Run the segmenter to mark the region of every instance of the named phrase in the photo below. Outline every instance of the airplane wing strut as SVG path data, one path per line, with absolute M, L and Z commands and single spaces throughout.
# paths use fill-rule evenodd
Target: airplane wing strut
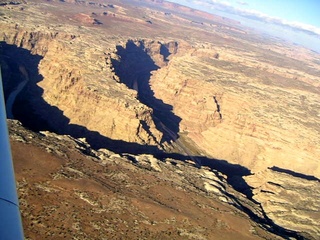
M 0 65 L 0 129 L 0 240 L 23 240 L 24 238 L 21 217 L 19 207 L 14 173 L 9 138 L 8 129 L 6 119 L 6 115 L 4 99 L 2 82 L 1 69 Z

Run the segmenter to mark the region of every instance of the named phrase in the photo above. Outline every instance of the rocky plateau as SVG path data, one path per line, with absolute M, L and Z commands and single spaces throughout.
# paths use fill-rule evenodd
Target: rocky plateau
M 233 20 L 216 16 L 165 1 L 112 0 L 104 1 L 49 1 L 31 0 L 27 1 L 0 1 L 0 59 L 7 110 L 13 120 L 8 120 L 25 234 L 27 239 L 227 239 L 320 239 L 320 230 L 320 55 L 308 49 L 268 36 L 261 35 Z

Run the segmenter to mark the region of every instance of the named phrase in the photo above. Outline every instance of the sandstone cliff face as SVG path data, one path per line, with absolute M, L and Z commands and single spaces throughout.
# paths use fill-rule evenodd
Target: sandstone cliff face
M 137 98 L 140 102 L 153 109 L 153 118 L 158 128 L 163 134 L 161 142 L 165 142 L 174 139 L 179 130 L 178 127 L 180 119 L 172 113 L 172 106 L 163 102 L 161 98 L 156 98 L 155 93 L 151 88 L 150 80 L 151 76 L 169 63 L 172 57 L 180 52 L 179 42 L 171 41 L 164 43 L 157 41 L 145 39 L 137 39 L 135 40 L 128 40 L 125 44 L 116 46 L 117 51 L 113 54 L 110 54 L 106 62 L 110 62 L 117 77 L 116 80 L 124 84 L 129 88 L 134 90 L 137 94 Z M 166 130 L 170 128 L 170 132 Z
M 95 151 L 82 139 L 75 139 L 66 135 L 59 135 L 45 131 L 38 133 L 32 132 L 26 129 L 17 121 L 9 121 L 9 126 L 21 209 L 25 238 L 63 238 L 98 239 L 106 238 L 111 239 L 132 238 L 160 239 L 280 239 L 280 237 L 267 231 L 269 227 L 259 212 L 259 206 L 253 204 L 227 184 L 225 176 L 217 171 L 206 168 L 197 169 L 192 164 L 171 158 L 167 158 L 161 161 L 150 155 L 116 154 L 106 149 Z M 250 208 L 263 222 L 253 221 L 241 210 L 243 206 Z M 68 221 L 64 221 L 67 213 Z
M 253 176 L 244 177 L 249 185 L 253 188 L 254 200 L 260 203 L 266 214 L 273 222 L 288 229 L 300 232 L 306 239 L 318 239 L 320 236 L 319 226 L 320 216 L 319 210 L 320 204 L 320 188 L 319 179 L 294 173 L 277 168 L 272 168 L 258 173 Z
M 111 143 L 122 147 L 120 152 L 127 154 L 128 159 L 135 159 L 143 167 L 158 169 L 151 157 L 132 155 L 143 143 L 148 151 L 139 153 L 155 153 L 161 147 L 177 152 L 180 158 L 195 164 L 210 166 L 216 170 L 191 176 L 201 179 L 201 184 L 191 183 L 218 197 L 219 201 L 231 204 L 247 211 L 249 215 L 261 220 L 267 229 L 273 231 L 273 222 L 283 226 L 284 235 L 297 237 L 296 232 L 313 237 L 319 233 L 316 223 L 318 218 L 312 211 L 319 205 L 310 200 L 311 208 L 301 208 L 299 202 L 287 203 L 296 193 L 304 203 L 303 194 L 314 196 L 307 191 L 305 185 L 317 189 L 319 184 L 315 179 L 320 178 L 319 97 L 319 55 L 308 50 L 260 37 L 235 31 L 229 32 L 233 28 L 203 19 L 204 24 L 194 24 L 186 13 L 178 15 L 178 10 L 170 15 L 160 9 L 154 10 L 151 4 L 141 9 L 131 5 L 141 1 L 128 1 L 124 4 L 111 0 L 112 7 L 95 2 L 77 4 L 55 1 L 38 4 L 38 0 L 33 0 L 22 6 L 6 6 L 2 8 L 4 14 L 0 14 L 0 32 L 2 62 L 7 69 L 6 91 L 12 92 L 21 81 L 28 79 L 28 83 L 17 97 L 13 115 L 39 130 L 51 130 L 61 134 L 69 134 L 75 137 L 86 137 L 94 149 L 109 147 Z M 269 171 L 272 167 L 315 177 L 311 179 L 304 178 L 300 187 L 297 179 Z M 283 220 L 276 208 L 288 212 L 290 208 L 298 210 L 287 215 L 294 221 L 301 222 L 301 227 Z M 89 17 L 89 23 L 84 27 L 76 17 L 80 12 Z M 93 11 L 104 24 L 96 26 L 91 23 Z M 106 8 L 118 16 L 109 16 L 104 14 Z M 11 70 L 9 60 L 15 65 Z M 277 176 L 282 182 L 273 181 Z M 280 200 L 271 202 L 267 198 Z M 301 220 L 306 217 L 306 224 Z
M 174 113 L 182 119 L 180 125 L 180 132 L 192 139 L 196 147 L 216 158 L 225 159 L 245 166 L 254 172 L 274 166 L 320 177 L 319 153 L 319 117 L 315 110 L 320 107 L 319 94 L 317 87 L 317 76 L 311 73 L 306 80 L 304 71 L 298 67 L 293 69 L 275 66 L 276 62 L 270 64 L 261 60 L 259 67 L 250 62 L 250 57 L 238 53 L 232 50 L 224 50 L 219 60 L 214 57 L 218 49 L 208 47 L 207 49 L 193 49 L 181 56 L 174 56 L 167 66 L 157 71 L 152 77 L 150 83 L 156 97 L 173 106 Z M 246 67 L 242 65 L 241 61 L 246 61 Z M 286 71 L 286 77 L 281 74 Z M 269 83 L 265 83 L 266 79 L 269 79 Z
M 21 59 L 19 64 L 25 65 L 30 75 L 30 82 L 24 93 L 30 96 L 25 96 L 30 102 L 31 106 L 38 116 L 47 121 L 48 125 L 57 131 L 63 133 L 71 133 L 81 136 L 82 132 L 76 132 L 75 128 L 69 129 L 70 125 L 84 126 L 91 131 L 96 131 L 109 138 L 145 144 L 159 144 L 162 134 L 156 129 L 152 119 L 152 110 L 136 100 L 136 93 L 128 89 L 123 85 L 113 80 L 115 78 L 110 69 L 106 67 L 104 54 L 102 51 L 97 53 L 95 48 L 91 47 L 78 36 L 70 34 L 61 34 L 49 32 L 30 32 L 23 29 L 5 26 L 8 30 L 4 31 L 2 38 L 7 44 L 11 44 L 23 49 L 30 50 L 31 55 L 40 55 L 42 58 L 37 69 L 28 69 L 30 59 Z M 40 81 L 35 80 L 32 71 L 38 71 L 41 76 Z M 15 53 L 7 53 L 13 58 Z M 19 48 L 15 54 L 19 54 Z

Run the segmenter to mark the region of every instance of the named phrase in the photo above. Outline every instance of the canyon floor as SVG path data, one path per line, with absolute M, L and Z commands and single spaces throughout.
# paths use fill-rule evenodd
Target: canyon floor
M 11 141 L 25 235 L 27 239 L 275 239 L 319 239 L 320 235 L 320 111 L 320 54 L 297 45 L 256 32 L 238 22 L 168 2 L 147 0 L 73 1 L 12 1 L 0 0 L 0 59 Z

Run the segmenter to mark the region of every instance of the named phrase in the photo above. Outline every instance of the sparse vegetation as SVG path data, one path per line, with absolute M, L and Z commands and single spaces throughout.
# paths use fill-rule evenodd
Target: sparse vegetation
M 144 239 L 274 239 L 278 236 L 296 238 L 315 236 L 320 232 L 317 226 L 310 227 L 318 218 L 318 195 L 320 130 L 319 119 L 319 55 L 297 46 L 255 34 L 229 19 L 213 16 L 168 2 L 148 0 L 100 1 L 49 1 L 31 0 L 26 4 L 1 6 L 0 21 L 0 55 L 6 100 L 16 90 L 19 82 L 29 78 L 28 84 L 14 98 L 13 115 L 22 122 L 23 127 L 16 122 L 9 122 L 22 211 L 27 238 L 34 238 L 125 239 L 139 238 Z M 273 165 L 287 171 L 274 173 Z

